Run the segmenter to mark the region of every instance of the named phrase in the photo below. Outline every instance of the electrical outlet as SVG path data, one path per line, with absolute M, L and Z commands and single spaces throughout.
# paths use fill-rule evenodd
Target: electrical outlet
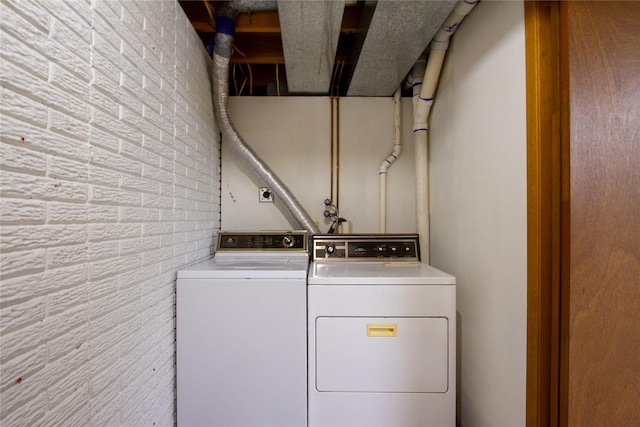
M 273 203 L 273 194 L 271 190 L 267 187 L 259 187 L 259 202 L 262 203 Z

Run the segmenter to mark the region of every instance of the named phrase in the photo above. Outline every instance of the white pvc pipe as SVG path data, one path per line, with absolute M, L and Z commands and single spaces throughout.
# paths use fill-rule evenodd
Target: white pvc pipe
M 387 169 L 398 159 L 402 148 L 400 123 L 401 125 L 401 89 L 399 86 L 394 94 L 394 120 L 395 136 L 392 151 L 383 161 L 380 166 L 378 174 L 379 174 L 379 233 L 386 233 L 386 196 L 387 192 L 386 185 Z
M 419 96 L 414 96 L 414 123 L 413 130 L 414 134 L 416 181 L 416 211 L 417 231 L 420 237 L 420 250 L 422 263 L 430 263 L 429 233 L 429 186 L 428 153 L 429 149 L 428 132 L 429 128 L 428 119 L 434 96 L 451 35 L 454 33 L 466 15 L 474 8 L 478 1 L 471 2 L 459 1 L 456 6 L 434 37 L 430 49 L 429 56 Z

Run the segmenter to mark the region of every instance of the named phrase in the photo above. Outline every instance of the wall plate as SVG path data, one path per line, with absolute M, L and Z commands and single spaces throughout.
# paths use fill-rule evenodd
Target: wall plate
M 259 187 L 259 202 L 262 203 L 273 203 L 273 194 L 271 190 L 267 187 Z

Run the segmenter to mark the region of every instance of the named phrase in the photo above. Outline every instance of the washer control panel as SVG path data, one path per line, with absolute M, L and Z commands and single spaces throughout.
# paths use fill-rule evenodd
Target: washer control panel
M 312 237 L 312 251 L 313 261 L 371 261 L 375 260 L 394 261 L 419 261 L 419 238 L 417 234 L 317 234 Z
M 226 232 L 221 231 L 218 236 L 217 247 L 217 251 L 262 251 L 285 252 L 307 252 L 307 231 L 273 231 L 251 232 Z

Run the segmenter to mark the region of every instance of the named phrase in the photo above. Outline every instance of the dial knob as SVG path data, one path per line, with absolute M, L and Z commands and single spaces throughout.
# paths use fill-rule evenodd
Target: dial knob
M 284 237 L 282 242 L 284 247 L 289 248 L 293 247 L 293 246 L 295 242 L 293 236 L 288 235 L 284 236 Z
M 333 255 L 336 251 L 336 249 L 335 244 L 331 243 L 330 243 L 325 246 L 325 254 L 329 255 Z

